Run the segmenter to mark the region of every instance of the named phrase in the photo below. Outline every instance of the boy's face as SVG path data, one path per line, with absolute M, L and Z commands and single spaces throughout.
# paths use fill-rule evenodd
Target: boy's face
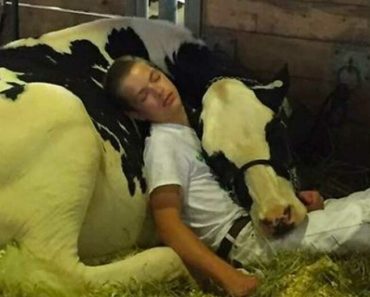
M 150 66 L 143 62 L 139 62 L 133 66 L 128 76 L 122 81 L 121 89 L 127 99 L 129 104 L 134 110 L 129 112 L 130 115 L 138 119 L 159 123 L 176 122 L 176 119 L 181 116 L 183 109 L 182 103 L 178 91 L 171 81 L 160 71 Z

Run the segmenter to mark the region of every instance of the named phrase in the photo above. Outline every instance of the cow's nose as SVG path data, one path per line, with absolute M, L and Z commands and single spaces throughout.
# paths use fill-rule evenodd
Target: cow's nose
M 270 219 L 265 219 L 261 220 L 261 223 L 268 234 L 266 235 L 270 235 L 275 237 L 283 235 L 293 229 L 295 224 L 292 221 L 292 206 L 288 205 L 284 210 L 281 216 L 276 218 Z
M 289 221 L 291 220 L 292 212 L 292 208 L 289 204 L 284 210 L 283 215 L 281 219 L 286 220 L 284 221 Z
M 275 237 L 279 237 L 286 234 L 287 233 L 293 229 L 295 225 L 293 224 L 295 223 L 289 223 L 287 224 L 281 221 L 279 221 L 275 227 L 274 227 L 272 236 Z

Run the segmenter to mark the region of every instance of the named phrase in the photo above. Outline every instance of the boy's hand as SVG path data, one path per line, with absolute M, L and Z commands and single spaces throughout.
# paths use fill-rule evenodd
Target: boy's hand
M 306 207 L 308 212 L 314 211 L 315 210 L 324 209 L 324 200 L 323 198 L 318 191 L 302 191 L 298 193 L 298 196 L 301 201 Z
M 235 270 L 235 273 L 231 276 L 229 276 L 227 284 L 223 286 L 225 290 L 230 296 L 235 297 L 245 297 L 249 296 L 255 291 L 257 286 L 259 285 L 259 281 L 258 280 L 255 276 L 251 275 L 247 275 L 241 271 Z

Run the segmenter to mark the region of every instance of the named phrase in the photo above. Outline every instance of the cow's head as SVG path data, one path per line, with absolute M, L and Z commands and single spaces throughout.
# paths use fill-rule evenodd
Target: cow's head
M 233 184 L 234 190 L 238 191 L 238 176 L 240 176 L 243 184 L 245 197 L 240 198 L 246 200 L 252 197 L 252 218 L 255 224 L 265 234 L 274 236 L 284 233 L 300 223 L 306 215 L 306 210 L 304 206 L 296 196 L 296 190 L 291 181 L 291 160 L 284 126 L 277 115 L 286 93 L 285 81 L 277 80 L 267 85 L 260 85 L 252 82 L 248 88 L 241 80 L 226 78 L 218 80 L 210 85 L 203 98 L 203 109 L 200 117 L 203 128 L 201 137 L 203 146 L 210 164 L 217 174 Z

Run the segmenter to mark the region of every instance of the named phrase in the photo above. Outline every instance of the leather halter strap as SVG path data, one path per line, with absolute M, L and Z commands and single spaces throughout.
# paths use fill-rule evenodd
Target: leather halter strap
M 273 167 L 271 160 L 258 159 L 249 162 L 243 165 L 239 170 L 244 173 L 246 171 L 250 168 L 257 165 L 265 165 Z

